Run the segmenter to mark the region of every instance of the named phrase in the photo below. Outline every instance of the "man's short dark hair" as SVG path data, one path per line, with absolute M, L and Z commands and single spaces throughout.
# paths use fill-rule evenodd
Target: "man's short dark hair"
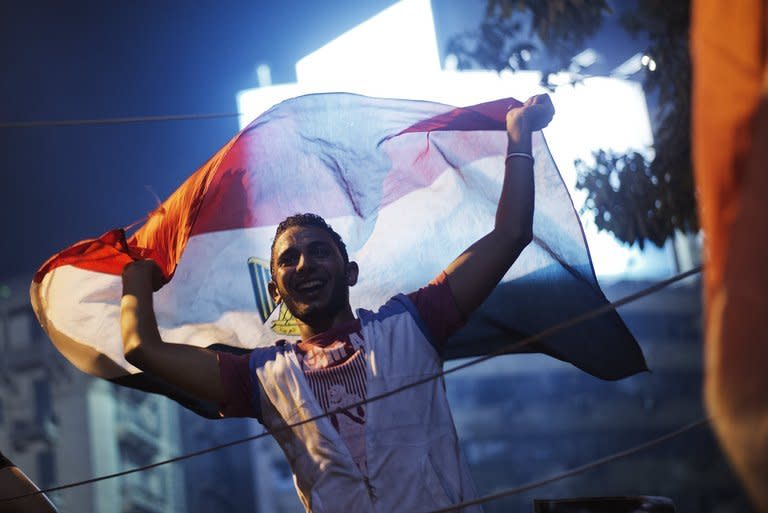
M 270 273 L 274 276 L 275 271 L 274 252 L 275 244 L 281 234 L 290 228 L 295 227 L 317 227 L 326 231 L 330 236 L 342 255 L 345 264 L 349 263 L 349 259 L 346 247 L 340 235 L 319 215 L 312 213 L 302 213 L 293 215 L 286 218 L 278 226 L 270 250 Z

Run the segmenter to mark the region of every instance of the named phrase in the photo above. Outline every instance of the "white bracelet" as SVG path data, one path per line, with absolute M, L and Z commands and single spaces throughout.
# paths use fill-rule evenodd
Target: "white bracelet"
M 534 161 L 534 157 L 531 154 L 522 152 L 512 152 L 508 154 L 507 153 L 505 160 L 505 164 L 510 158 L 515 157 L 522 157 L 530 160 L 533 165 Z

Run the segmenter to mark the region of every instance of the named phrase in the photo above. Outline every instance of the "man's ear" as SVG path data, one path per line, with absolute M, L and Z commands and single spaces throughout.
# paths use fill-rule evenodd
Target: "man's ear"
M 271 282 L 268 282 L 268 291 L 275 304 L 280 304 L 282 301 L 282 297 L 281 297 L 276 285 L 273 281 L 269 281 Z
M 358 278 L 359 270 L 358 264 L 353 261 L 346 264 L 346 284 L 349 286 L 354 286 L 357 282 Z

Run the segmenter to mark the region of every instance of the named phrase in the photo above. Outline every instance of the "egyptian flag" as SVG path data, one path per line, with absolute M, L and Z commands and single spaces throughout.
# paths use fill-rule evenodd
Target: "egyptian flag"
M 352 306 L 374 309 L 399 292 L 412 292 L 427 283 L 473 242 L 492 229 L 503 177 L 506 146 L 505 116 L 508 106 L 521 104 L 509 98 L 463 108 L 421 101 L 380 99 L 342 93 L 304 96 L 280 103 L 248 125 L 164 201 L 132 235 L 118 229 L 74 245 L 50 258 L 38 271 L 31 286 L 31 300 L 39 320 L 58 350 L 83 371 L 124 385 L 166 394 L 204 416 L 216 416 L 216 405 L 199 403 L 124 360 L 120 331 L 121 270 L 131 259 L 154 258 L 170 281 L 154 297 L 155 310 L 162 340 L 237 352 L 297 337 L 298 329 L 288 310 L 271 302 L 268 293 L 270 246 L 277 224 L 290 214 L 312 212 L 322 215 L 345 240 L 351 258 L 360 264 L 360 282 L 349 290 Z M 486 353 L 607 303 L 598 285 L 578 216 L 541 133 L 534 133 L 535 185 L 534 239 L 469 323 L 449 341 L 446 358 L 459 358 Z M 603 379 L 619 379 L 647 369 L 640 348 L 615 311 L 579 325 L 525 349 L 544 352 Z

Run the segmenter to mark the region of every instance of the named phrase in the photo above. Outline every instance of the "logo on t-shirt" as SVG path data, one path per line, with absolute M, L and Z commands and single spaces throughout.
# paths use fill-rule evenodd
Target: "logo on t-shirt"
M 286 335 L 299 336 L 298 324 L 293 316 L 283 304 L 278 306 L 271 297 L 268 290 L 268 284 L 271 279 L 268 261 L 252 257 L 247 261 L 255 296 L 257 311 L 264 325 L 269 323 L 272 330 L 276 333 L 282 335 Z

